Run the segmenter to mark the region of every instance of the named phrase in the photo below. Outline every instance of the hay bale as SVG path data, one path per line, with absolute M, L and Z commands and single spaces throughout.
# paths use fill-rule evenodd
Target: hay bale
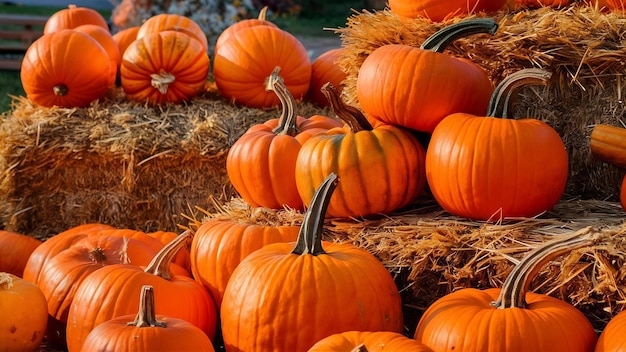
M 5 229 L 27 234 L 43 239 L 81 223 L 100 222 L 119 227 L 150 231 L 162 230 L 177 231 L 183 214 L 187 214 L 196 206 L 211 206 L 210 198 L 226 200 L 236 194 L 226 175 L 225 162 L 229 148 L 248 127 L 279 115 L 278 108 L 264 110 L 241 107 L 229 103 L 216 94 L 209 93 L 186 104 L 152 107 L 128 101 L 121 93 L 85 108 L 71 109 L 37 107 L 22 97 L 15 100 L 12 109 L 3 116 L 0 128 L 0 186 L 2 222 Z M 311 104 L 299 104 L 303 116 L 323 112 Z
M 547 7 L 532 10 L 504 11 L 494 14 L 493 18 L 500 24 L 496 35 L 480 34 L 457 40 L 446 50 L 449 54 L 469 59 L 485 69 L 494 83 L 498 83 L 506 76 L 523 68 L 536 67 L 546 69 L 554 73 L 550 87 L 530 87 L 522 89 L 514 111 L 514 117 L 531 117 L 543 120 L 553 126 L 562 137 L 570 157 L 570 175 L 566 193 L 584 198 L 616 200 L 624 173 L 616 167 L 593 159 L 589 147 L 589 133 L 595 124 L 622 125 L 626 109 L 623 103 L 622 93 L 626 84 L 624 60 L 626 56 L 626 14 L 619 12 L 603 13 L 596 8 L 577 3 L 569 7 L 555 9 Z M 347 75 L 344 91 L 344 99 L 357 107 L 356 82 L 359 68 L 367 56 L 378 47 L 388 44 L 403 44 L 419 47 L 424 40 L 443 27 L 463 20 L 457 17 L 437 24 L 424 19 L 407 20 L 398 17 L 388 10 L 357 12 L 348 18 L 345 28 L 336 29 L 346 50 L 338 62 Z
M 493 223 L 470 221 L 447 214 L 428 196 L 403 211 L 381 217 L 357 220 L 341 219 L 326 219 L 324 231 L 325 240 L 352 244 L 368 251 L 380 260 L 391 273 L 401 293 L 405 309 L 405 324 L 411 337 L 422 312 L 437 299 L 460 288 L 471 287 L 478 288 L 501 287 L 512 268 L 527 252 L 559 236 L 567 236 L 577 231 L 591 231 L 601 238 L 595 245 L 571 252 L 544 266 L 531 285 L 531 291 L 543 293 L 565 300 L 581 310 L 598 330 L 602 330 L 611 317 L 623 310 L 626 303 L 626 223 L 626 215 L 618 202 L 572 199 L 562 201 L 551 211 L 540 217 Z M 209 219 L 220 218 L 262 225 L 301 225 L 304 214 L 291 210 L 275 210 L 251 207 L 238 197 L 215 207 L 216 211 L 204 211 L 204 217 L 193 219 L 189 226 L 193 229 Z

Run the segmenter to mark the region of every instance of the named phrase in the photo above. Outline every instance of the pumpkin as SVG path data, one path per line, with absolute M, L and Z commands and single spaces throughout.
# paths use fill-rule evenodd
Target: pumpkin
M 589 145 L 592 155 L 599 160 L 621 168 L 626 170 L 626 128 L 602 124 L 598 124 L 593 127 L 590 136 Z
M 353 330 L 402 332 L 403 322 L 400 295 L 389 272 L 372 254 L 351 244 L 321 241 L 326 209 L 333 191 L 339 181 L 336 174 L 330 174 L 320 186 L 305 215 L 296 243 L 273 243 L 255 251 L 242 260 L 232 274 L 224 293 L 220 313 L 224 344 L 228 352 L 252 351 L 258 352 L 273 351 L 306 351 L 322 338 L 333 334 Z
M 243 28 L 233 32 L 230 38 L 222 42 L 216 50 L 213 66 L 214 80 L 219 91 L 226 99 L 245 106 L 258 108 L 276 106 L 281 102 L 275 93 L 265 91 L 266 82 L 276 66 L 281 68 L 281 74 L 290 93 L 295 99 L 302 99 L 306 94 L 310 85 L 311 73 L 311 63 L 306 48 L 295 36 L 274 26 L 259 25 Z
M 26 264 L 33 251 L 43 243 L 40 240 L 30 236 L 6 230 L 0 230 L 0 272 L 5 272 L 22 278 Z
M 175 31 L 163 31 L 140 37 L 129 46 L 124 53 L 120 69 L 121 85 L 128 98 L 137 101 L 145 101 L 154 105 L 160 105 L 166 103 L 179 103 L 187 100 L 201 93 L 204 89 L 208 75 L 209 65 L 209 57 L 200 42 L 187 34 Z
M 115 80 L 117 76 L 119 66 L 121 62 L 121 55 L 118 46 L 110 32 L 100 26 L 92 24 L 86 24 L 74 28 L 74 30 L 87 34 L 96 40 L 108 53 L 111 63 L 111 77 L 109 82 L 109 86 L 115 85 Z
M 133 26 L 120 30 L 112 35 L 114 40 L 117 43 L 120 54 L 122 56 L 128 46 L 137 39 L 137 34 L 139 30 L 140 26 Z
M 325 107 L 330 105 L 329 101 L 321 90 L 323 85 L 329 81 L 334 86 L 341 90 L 343 86 L 343 81 L 346 79 L 347 75 L 338 64 L 337 61 L 346 50 L 346 49 L 342 47 L 328 50 L 324 52 L 315 59 L 312 65 L 312 69 L 311 80 L 308 95 L 309 99 L 316 104 L 322 107 Z
M 396 332 L 382 331 L 348 331 L 341 333 L 333 334 L 319 341 L 308 350 L 308 352 L 349 352 L 356 351 L 379 352 L 432 352 L 431 349 L 420 342 Z
M 302 145 L 295 164 L 297 189 L 305 205 L 311 201 L 316 190 L 328 174 L 336 172 L 342 180 L 328 207 L 327 215 L 333 217 L 362 217 L 382 213 L 389 213 L 407 205 L 418 197 L 425 188 L 425 151 L 419 141 L 405 129 L 393 125 L 381 124 L 373 127 L 359 110 L 348 106 L 342 101 L 336 88 L 327 83 L 324 89 L 335 113 L 347 123 L 344 127 L 331 129 L 324 133 L 313 136 Z
M 26 352 L 38 350 L 44 337 L 48 317 L 47 310 L 46 301 L 40 289 L 35 285 L 12 274 L 0 271 L 0 351 L 5 352 Z
M 169 13 L 163 13 L 152 16 L 141 24 L 136 36 L 137 40 L 148 35 L 164 31 L 174 31 L 186 34 L 198 40 L 202 47 L 204 52 L 207 53 L 208 49 L 208 41 L 206 35 L 198 23 L 188 17 L 182 15 Z
M 577 309 L 565 301 L 543 294 L 528 291 L 532 279 L 544 264 L 567 252 L 593 244 L 598 239 L 591 236 L 589 227 L 571 234 L 562 236 L 537 248 L 528 254 L 514 267 L 501 288 L 491 288 L 482 290 L 473 288 L 460 289 L 440 298 L 427 308 L 420 319 L 413 337 L 436 351 L 448 351 L 452 350 L 460 352 L 475 351 L 487 352 L 514 351 L 562 351 L 575 352 L 592 351 L 597 339 L 594 329 L 588 319 Z
M 568 155 L 560 135 L 549 124 L 537 119 L 507 119 L 507 109 L 518 87 L 531 84 L 546 84 L 550 76 L 549 72 L 539 69 L 523 69 L 505 78 L 494 91 L 492 103 L 486 116 L 458 113 L 446 117 L 434 130 L 426 154 L 426 174 L 431 192 L 438 203 L 451 214 L 477 220 L 500 219 L 510 217 L 532 217 L 549 210 L 558 203 L 565 190 L 568 176 Z
M 507 2 L 507 0 L 448 0 L 444 1 L 438 0 L 389 0 L 388 5 L 389 9 L 398 16 L 411 19 L 416 18 L 428 18 L 434 22 L 440 22 L 455 17 L 459 17 L 480 12 L 494 12 L 500 10 Z
M 227 219 L 216 218 L 207 221 L 198 227 L 194 235 L 191 250 L 192 272 L 194 278 L 207 288 L 217 305 L 218 310 L 221 305 L 225 288 L 233 272 L 237 266 L 246 256 L 268 244 L 279 242 L 295 242 L 299 230 L 299 226 L 277 226 L 250 224 Z
M 48 17 L 43 29 L 43 34 L 48 34 L 65 29 L 73 29 L 81 25 L 88 24 L 92 24 L 100 26 L 108 31 L 109 29 L 106 19 L 97 11 L 88 7 L 79 7 L 71 3 L 68 7 L 57 11 Z
M 227 41 L 231 37 L 233 33 L 241 29 L 257 26 L 266 26 L 277 27 L 274 23 L 267 20 L 266 18 L 268 7 L 264 6 L 260 11 L 257 18 L 249 18 L 238 21 L 230 25 L 224 30 L 220 33 L 216 41 L 215 48 L 215 53 L 223 42 Z
M 148 285 L 144 285 L 141 290 L 137 315 L 124 315 L 102 323 L 89 333 L 81 349 L 85 352 L 98 351 L 106 352 L 123 351 L 149 351 L 153 352 L 186 351 L 198 351 L 213 352 L 214 348 L 211 341 L 205 333 L 197 327 L 184 320 L 162 315 L 156 315 L 154 288 Z
M 356 85 L 357 97 L 362 110 L 370 120 L 377 120 L 423 132 L 431 133 L 441 120 L 452 113 L 459 112 L 482 114 L 486 112 L 493 87 L 486 71 L 471 61 L 442 53 L 450 42 L 470 34 L 486 32 L 494 33 L 498 26 L 494 20 L 489 18 L 477 18 L 464 21 L 445 27 L 428 38 L 420 48 L 402 44 L 383 45 L 374 50 L 363 62 L 359 69 Z
M 626 311 L 622 311 L 611 318 L 600 334 L 599 338 L 595 346 L 594 352 L 617 352 L 626 350 L 626 339 L 624 339 L 624 332 L 626 328 Z
M 271 119 L 265 123 L 252 126 L 231 146 L 227 155 L 226 166 L 227 173 L 234 188 L 246 202 L 253 206 L 279 209 L 286 206 L 300 211 L 304 206 L 297 189 L 294 168 L 301 145 L 313 135 L 324 132 L 330 128 L 342 126 L 339 120 L 318 115 L 306 118 L 297 115 L 295 110 L 296 106 L 295 100 L 288 90 L 280 74 L 278 66 L 269 77 L 267 89 L 273 91 L 282 102 L 282 113 L 280 118 Z
M 64 29 L 40 37 L 31 44 L 25 54 L 21 65 L 20 76 L 23 87 L 27 96 L 33 103 L 45 107 L 59 106 L 67 108 L 88 106 L 92 101 L 104 97 L 108 89 L 112 70 L 110 57 L 104 48 L 94 39 L 89 35 L 70 29 Z
M 139 295 L 143 285 L 153 286 L 158 293 L 155 298 L 156 313 L 186 320 L 201 329 L 210 339 L 214 339 L 217 322 L 217 314 L 215 304 L 207 290 L 200 284 L 188 276 L 175 274 L 170 269 L 172 259 L 191 235 L 191 231 L 185 231 L 156 254 L 150 263 L 145 267 L 127 264 L 109 265 L 95 271 L 85 278 L 77 289 L 69 311 L 67 327 L 67 345 L 69 352 L 80 351 L 87 336 L 96 326 L 106 321 L 119 316 L 136 313 L 138 309 L 138 300 L 130 298 Z

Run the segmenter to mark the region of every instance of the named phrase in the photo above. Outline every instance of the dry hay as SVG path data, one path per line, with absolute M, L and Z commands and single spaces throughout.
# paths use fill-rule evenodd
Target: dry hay
M 455 41 L 446 53 L 471 60 L 486 69 L 495 85 L 504 77 L 523 68 L 538 67 L 553 71 L 553 79 L 549 87 L 530 87 L 522 89 L 513 116 L 539 118 L 553 126 L 562 136 L 570 157 L 570 177 L 567 190 L 568 195 L 586 198 L 616 200 L 623 173 L 618 168 L 593 159 L 588 145 L 590 130 L 597 124 L 624 125 L 622 119 L 626 111 L 622 99 L 622 92 L 626 87 L 624 76 L 626 51 L 626 14 L 617 12 L 603 13 L 593 7 L 577 4 L 562 9 L 542 8 L 533 10 L 503 11 L 492 16 L 500 24 L 496 35 L 479 34 Z M 463 20 L 458 18 L 434 24 L 425 19 L 401 19 L 388 10 L 375 11 L 356 12 L 348 18 L 345 28 L 334 29 L 340 35 L 346 52 L 339 60 L 339 64 L 347 75 L 344 91 L 345 101 L 357 106 L 356 85 L 358 70 L 365 58 L 375 49 L 386 44 L 403 44 L 419 47 L 426 38 L 445 26 Z
M 453 216 L 445 212 L 429 197 L 425 197 L 413 206 L 391 215 L 367 219 L 326 219 L 325 236 L 326 240 L 353 244 L 368 251 L 378 258 L 394 277 L 402 295 L 405 308 L 405 322 L 409 335 L 416 326 L 419 316 L 436 299 L 455 290 L 466 287 L 484 288 L 501 286 L 513 266 L 529 251 L 559 236 L 569 235 L 577 231 L 589 231 L 602 238 L 594 246 L 574 251 L 559 258 L 543 268 L 533 282 L 531 290 L 563 299 L 580 309 L 590 320 L 596 329 L 602 330 L 611 317 L 621 311 L 626 303 L 626 227 L 624 223 L 626 216 L 619 203 L 606 201 L 573 199 L 561 201 L 552 211 L 535 218 L 490 222 L 476 222 Z M 251 207 L 240 198 L 233 198 L 229 202 L 217 205 L 214 212 L 206 211 L 203 218 L 191 220 L 189 227 L 194 228 L 208 219 L 221 218 L 261 225 L 300 225 L 304 214 L 289 209 L 277 210 Z
M 3 114 L 0 129 L 0 190 L 2 209 L 2 221 L 5 229 L 45 238 L 82 223 L 97 222 L 145 231 L 164 230 L 177 231 L 183 214 L 187 214 L 196 206 L 211 206 L 210 198 L 228 199 L 235 194 L 225 172 L 225 159 L 230 146 L 249 126 L 279 116 L 277 108 L 264 110 L 247 108 L 230 104 L 218 95 L 209 93 L 186 104 L 152 107 L 128 101 L 121 93 L 85 108 L 70 109 L 37 107 L 23 97 L 15 98 L 11 111 Z M 299 105 L 300 113 L 305 117 L 322 111 L 307 102 Z

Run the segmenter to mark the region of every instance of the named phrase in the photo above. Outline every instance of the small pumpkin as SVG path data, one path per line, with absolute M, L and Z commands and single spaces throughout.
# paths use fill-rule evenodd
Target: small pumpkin
M 128 98 L 137 101 L 145 101 L 154 105 L 159 105 L 167 103 L 180 103 L 198 95 L 204 90 L 209 68 L 209 57 L 200 42 L 187 34 L 175 31 L 162 31 L 139 37 L 127 48 L 123 55 L 120 69 L 121 85 Z
M 207 53 L 208 49 L 208 39 L 199 24 L 190 18 L 182 15 L 170 13 L 162 13 L 150 17 L 146 21 L 141 24 L 136 36 L 137 40 L 150 34 L 166 31 L 174 31 L 186 34 L 199 41 L 202 46 L 204 52 Z
M 234 271 L 226 287 L 220 311 L 224 344 L 228 352 L 253 351 L 257 352 L 276 351 L 306 351 L 321 339 L 333 334 L 353 330 L 402 332 L 403 322 L 400 295 L 388 270 L 369 252 L 350 244 L 321 241 L 325 214 L 331 196 L 339 181 L 336 174 L 330 174 L 320 186 L 305 215 L 296 243 L 275 243 L 267 245 L 244 258 Z
M 456 39 L 477 33 L 495 33 L 499 25 L 492 18 L 477 18 L 459 22 L 445 27 L 428 38 L 420 48 L 402 44 L 383 45 L 374 50 L 363 62 L 358 72 L 356 87 L 357 96 L 361 108 L 368 118 L 405 127 L 430 134 L 441 120 L 452 113 L 461 112 L 476 114 L 485 114 L 493 90 L 493 86 L 486 71 L 476 64 L 466 59 L 454 57 L 443 53 L 444 49 Z
M 525 256 L 513 269 L 501 288 L 492 288 L 481 290 L 473 288 L 466 288 L 455 291 L 439 299 L 429 306 L 420 319 L 414 335 L 415 339 L 421 341 L 435 351 L 448 351 L 452 350 L 460 352 L 480 351 L 485 352 L 520 351 L 584 352 L 593 350 L 597 337 L 593 327 L 583 313 L 565 301 L 543 294 L 528 291 L 532 279 L 543 265 L 561 255 L 578 248 L 592 245 L 596 239 L 590 233 L 590 229 L 586 228 L 569 235 L 564 235 L 539 247 Z
M 99 325 L 89 333 L 81 349 L 82 352 L 100 351 L 104 352 L 125 351 L 144 351 L 159 352 L 182 351 L 195 351 L 214 352 L 213 343 L 204 332 L 192 324 L 184 320 L 156 314 L 154 288 L 149 285 L 144 285 L 141 290 L 137 315 L 126 315 L 111 319 Z
M 0 272 L 0 351 L 7 352 L 28 352 L 38 350 L 44 337 L 48 318 L 46 300 L 40 289 L 35 285 L 12 274 Z
M 23 278 L 24 269 L 30 256 L 42 243 L 42 241 L 34 237 L 6 230 L 0 230 L 0 272 L 5 272 Z
M 624 332 L 626 329 L 626 311 L 622 311 L 611 318 L 600 334 L 599 338 L 595 346 L 594 352 L 618 352 L 626 350 L 626 341 L 624 338 Z
M 456 17 L 460 17 L 481 12 L 494 12 L 502 9 L 508 0 L 448 0 L 444 1 L 436 0 L 388 0 L 388 6 L 391 11 L 399 16 L 407 18 L 427 18 L 434 22 L 439 22 Z
M 43 29 L 43 34 L 47 34 L 59 31 L 65 29 L 72 29 L 85 24 L 92 24 L 97 25 L 109 31 L 109 28 L 106 19 L 97 11 L 88 7 L 81 7 L 71 4 L 68 7 L 57 11 L 48 18 Z
M 308 350 L 308 352 L 405 352 L 433 352 L 433 350 L 416 340 L 396 332 L 382 331 L 348 331 L 346 332 L 331 335 L 319 341 Z
M 111 66 L 111 61 L 108 53 L 95 39 L 88 35 L 71 29 L 64 29 L 41 36 L 30 45 L 24 56 L 20 72 L 21 81 L 26 95 L 33 103 L 45 107 L 51 107 L 55 106 L 68 108 L 88 106 L 93 101 L 104 97 L 109 87 L 112 71 L 116 68 Z
M 347 74 L 340 67 L 337 62 L 346 51 L 347 49 L 343 47 L 328 50 L 324 52 L 315 59 L 312 65 L 311 81 L 308 94 L 309 99 L 319 106 L 323 107 L 330 106 L 330 103 L 323 92 L 321 91 L 322 87 L 325 83 L 329 82 L 338 89 L 342 91 L 343 85 L 343 81 L 347 78 Z
M 114 86 L 121 60 L 121 55 L 118 46 L 110 32 L 100 26 L 93 24 L 85 24 L 74 28 L 74 30 L 87 34 L 96 40 L 108 53 L 111 63 L 111 76 L 109 86 Z
M 496 89 L 487 115 L 480 116 L 464 113 L 452 114 L 441 121 L 435 129 L 430 140 L 426 154 L 426 174 L 431 192 L 438 203 L 451 214 L 477 220 L 499 219 L 510 217 L 532 217 L 549 210 L 558 203 L 564 193 L 568 176 L 568 154 L 560 136 L 549 124 L 537 119 L 508 119 L 509 105 L 518 88 L 530 84 L 547 84 L 551 73 L 540 69 L 523 69 L 504 79 Z

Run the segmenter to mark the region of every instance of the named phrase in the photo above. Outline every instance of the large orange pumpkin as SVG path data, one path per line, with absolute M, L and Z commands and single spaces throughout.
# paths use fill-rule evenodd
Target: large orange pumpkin
M 43 35 L 30 45 L 26 52 L 22 62 L 20 77 L 26 95 L 33 103 L 45 107 L 57 106 L 62 107 L 85 107 L 95 100 L 104 97 L 109 87 L 111 72 L 117 68 L 112 67 L 108 52 L 95 39 L 88 35 L 71 29 L 64 29 L 55 32 Z
M 359 69 L 356 86 L 357 95 L 361 108 L 370 120 L 374 119 L 428 133 L 432 132 L 438 123 L 449 114 L 457 112 L 485 114 L 493 88 L 486 71 L 471 61 L 442 53 L 448 44 L 457 38 L 480 32 L 494 32 L 498 25 L 492 18 L 476 18 L 445 27 L 428 38 L 420 48 L 401 44 L 384 45 L 374 50 L 363 62 Z
M 329 200 L 338 182 L 337 175 L 331 174 L 321 185 L 305 215 L 296 244 L 290 243 L 274 243 L 257 250 L 243 259 L 232 274 L 224 293 L 221 309 L 221 320 L 225 349 L 230 352 L 305 351 L 321 339 L 332 334 L 353 330 L 402 332 L 403 322 L 400 295 L 388 270 L 369 252 L 349 244 L 322 241 L 324 218 Z
M 388 0 L 388 6 L 392 12 L 402 17 L 411 18 L 429 18 L 434 22 L 438 22 L 455 17 L 459 17 L 480 12 L 494 12 L 504 7 L 508 0 L 413 0 Z
M 348 331 L 342 333 L 334 334 L 322 339 L 309 349 L 308 352 L 404 352 L 433 352 L 433 350 L 423 344 L 419 341 L 415 340 L 396 332 L 382 331 Z
M 221 94 L 228 100 L 250 107 L 267 107 L 279 105 L 280 101 L 275 93 L 266 91 L 266 81 L 276 67 L 281 67 L 281 74 L 290 93 L 296 99 L 302 99 L 306 94 L 310 85 L 311 73 L 311 63 L 304 45 L 292 34 L 273 26 L 258 25 L 237 30 L 217 48 L 213 64 L 213 70 L 215 82 Z
M 426 173 L 431 192 L 439 204 L 451 214 L 478 220 L 499 219 L 509 217 L 532 217 L 550 209 L 559 202 L 564 192 L 568 176 L 568 155 L 560 135 L 549 124 L 537 119 L 508 119 L 506 110 L 517 87 L 529 84 L 546 83 L 550 74 L 544 70 L 534 69 L 524 69 L 507 77 L 494 91 L 493 104 L 487 115 L 478 116 L 464 113 L 457 113 L 446 117 L 434 130 L 426 154 Z
M 125 50 L 120 68 L 121 86 L 129 99 L 137 101 L 145 101 L 155 105 L 167 103 L 179 103 L 200 94 L 204 89 L 209 69 L 209 57 L 200 42 L 187 34 L 175 31 L 162 31 L 139 37 Z
M 59 31 L 65 29 L 72 29 L 85 24 L 92 24 L 97 25 L 109 31 L 109 28 L 106 19 L 97 11 L 88 7 L 79 7 L 71 3 L 67 8 L 62 9 L 54 13 L 49 17 L 44 26 L 43 33 L 47 34 Z
M 31 236 L 4 230 L 0 230 L 0 272 L 5 272 L 23 278 L 24 269 L 30 256 L 42 243 L 40 240 Z
M 205 53 L 208 51 L 208 41 L 206 35 L 198 23 L 188 17 L 177 14 L 162 13 L 151 17 L 141 24 L 136 36 L 137 40 L 150 34 L 166 31 L 174 31 L 183 33 L 191 36 L 199 41 Z

